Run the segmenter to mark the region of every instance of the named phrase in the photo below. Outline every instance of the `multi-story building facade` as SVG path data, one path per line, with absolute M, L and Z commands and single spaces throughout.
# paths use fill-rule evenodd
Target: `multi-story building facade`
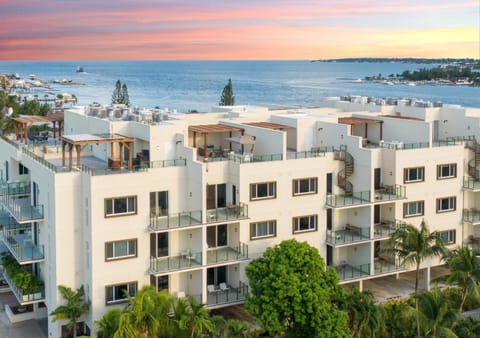
M 212 308 L 242 303 L 249 286 L 244 269 L 250 260 L 261 255 L 266 248 L 291 238 L 307 242 L 318 249 L 328 266 L 336 268 L 341 284 L 358 283 L 361 287 L 364 280 L 405 272 L 396 259 L 383 253 L 382 248 L 399 223 L 418 224 L 423 220 L 453 245 L 476 244 L 480 233 L 476 227 L 480 222 L 479 174 L 480 150 L 475 140 L 480 139 L 480 110 L 438 104 L 434 107 L 407 101 L 377 102 L 363 98 L 327 99 L 321 108 L 273 109 L 257 107 L 216 107 L 212 113 L 182 114 L 151 110 L 131 112 L 120 106 L 107 108 L 96 105 L 75 108 L 65 112 L 63 136 L 47 143 L 29 143 L 26 129 L 35 120 L 17 119 L 17 134 L 0 139 L 0 160 L 3 243 L 19 264 L 26 266 L 44 282 L 33 291 L 19 288 L 5 270 L 5 278 L 21 305 L 33 304 L 29 317 L 45 316 L 63 302 L 57 290 L 58 284 L 76 288 L 83 285 L 91 305 L 89 313 L 82 319 L 89 331 L 94 332 L 94 323 L 110 308 L 126 302 L 127 294 L 134 295 L 143 285 L 153 285 L 179 297 L 192 296 Z M 65 323 L 49 321 L 49 335 L 59 336 Z M 442 264 L 437 259 L 424 263 L 427 278 L 430 267 Z

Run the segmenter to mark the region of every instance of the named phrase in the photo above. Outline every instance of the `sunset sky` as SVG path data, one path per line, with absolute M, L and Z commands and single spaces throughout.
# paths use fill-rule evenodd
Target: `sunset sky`
M 479 0 L 473 0 L 301 0 L 56 0 L 0 0 L 0 60 L 112 60 L 116 59 L 201 60 L 286 59 L 315 59 L 353 57 L 479 57 Z

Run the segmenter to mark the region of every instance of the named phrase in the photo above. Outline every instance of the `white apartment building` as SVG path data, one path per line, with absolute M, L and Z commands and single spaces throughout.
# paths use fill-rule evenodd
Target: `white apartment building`
M 107 108 L 96 105 L 77 107 L 65 112 L 63 134 L 60 138 L 33 144 L 27 136 L 28 125 L 38 121 L 27 117 L 17 119 L 17 134 L 0 138 L 1 224 L 5 249 L 21 264 L 41 278 L 44 284 L 28 292 L 15 285 L 15 278 L 4 271 L 4 276 L 19 303 L 28 310 L 20 314 L 7 309 L 12 321 L 46 316 L 64 301 L 57 290 L 58 284 L 78 288 L 83 285 L 91 305 L 89 313 L 82 320 L 87 333 L 95 334 L 95 324 L 110 308 L 121 305 L 142 286 L 151 284 L 178 297 L 192 296 L 212 308 L 242 303 L 249 285 L 244 270 L 250 260 L 261 255 L 266 248 L 291 238 L 307 242 L 318 249 L 328 266 L 336 268 L 342 284 L 357 283 L 361 287 L 364 280 L 405 272 L 396 259 L 382 253 L 382 246 L 401 222 L 417 225 L 424 219 L 432 231 L 439 231 L 453 245 L 480 243 L 480 214 L 479 181 L 480 149 L 475 141 L 480 138 L 480 109 L 404 101 L 381 101 L 358 97 L 326 100 L 321 108 L 215 107 L 211 113 L 180 114 L 156 110 L 129 111 L 121 106 Z M 65 322 L 52 323 L 49 317 L 49 337 L 63 336 Z M 430 267 L 441 264 L 437 259 L 424 263 L 427 279 Z

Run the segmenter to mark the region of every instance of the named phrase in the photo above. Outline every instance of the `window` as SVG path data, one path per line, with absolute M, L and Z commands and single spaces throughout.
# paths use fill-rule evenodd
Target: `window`
M 267 182 L 265 183 L 259 183 L 251 184 L 250 187 L 250 200 L 263 199 L 275 198 L 276 196 L 276 182 Z
M 128 283 L 106 286 L 106 304 L 113 304 L 122 302 L 126 302 L 128 300 L 128 296 L 133 297 L 137 294 L 137 282 L 130 282 Z
M 440 237 L 444 242 L 446 244 L 452 244 L 456 242 L 456 230 L 446 230 L 448 231 L 444 231 L 438 232 L 438 233 Z
M 313 194 L 317 193 L 317 178 L 306 178 L 302 179 L 297 179 L 293 180 L 293 195 L 312 194 Z
M 415 168 L 405 168 L 404 171 L 404 183 L 420 182 L 424 181 L 424 167 L 417 167 Z
M 150 211 L 152 215 L 159 216 L 167 216 L 168 214 L 168 191 L 161 191 L 157 192 L 150 192 Z
M 19 175 L 27 175 L 29 173 L 29 169 L 20 163 L 19 164 Z
M 293 217 L 293 233 L 305 232 L 312 231 L 316 231 L 317 229 L 317 215 L 311 215 L 307 216 Z
M 128 197 L 122 197 L 105 199 L 105 216 L 107 217 L 111 216 L 124 215 L 135 214 L 137 209 L 137 196 L 130 196 Z
M 454 211 L 456 210 L 456 197 L 447 197 L 443 198 L 438 198 L 437 201 L 437 205 L 436 207 L 437 213 L 443 212 Z
M 106 261 L 129 258 L 137 257 L 137 239 L 130 239 L 129 240 L 125 240 L 110 242 L 105 243 L 106 250 Z
M 258 239 L 271 237 L 275 237 L 276 235 L 276 222 L 275 220 L 271 220 L 269 221 L 259 222 L 250 224 L 250 239 Z
M 228 245 L 228 231 L 227 226 L 226 224 L 223 224 L 219 225 L 211 226 L 207 227 L 207 244 L 209 248 L 212 248 L 226 246 Z
M 437 168 L 437 179 L 455 178 L 456 176 L 456 163 L 451 163 L 453 164 L 446 164 L 438 165 Z
M 414 201 L 416 202 L 412 202 L 404 203 L 404 217 L 411 217 L 424 215 L 424 201 Z

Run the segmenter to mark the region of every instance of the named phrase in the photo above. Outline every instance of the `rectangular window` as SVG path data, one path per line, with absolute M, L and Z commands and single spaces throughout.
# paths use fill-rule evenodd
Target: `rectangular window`
M 105 243 L 106 256 L 106 261 L 121 259 L 137 257 L 137 239 L 130 239 L 129 240 L 125 240 L 110 242 Z
M 446 244 L 452 244 L 456 242 L 456 230 L 449 230 L 445 231 L 441 231 L 439 232 L 438 233 L 440 237 L 444 242 Z
M 456 209 L 456 197 L 447 197 L 443 198 L 438 198 L 436 203 L 437 205 L 436 207 L 437 213 L 444 212 L 455 211 Z
M 29 169 L 20 163 L 19 164 L 19 175 L 27 175 L 29 173 Z
M 207 227 L 207 244 L 209 248 L 213 248 L 227 246 L 228 244 L 228 229 L 226 224 L 222 224 L 220 225 L 216 225 Z
M 136 214 L 137 210 L 137 196 L 130 196 L 126 197 L 122 197 L 112 198 L 105 199 L 105 217 L 118 216 L 123 215 Z
M 307 216 L 294 217 L 293 220 L 293 233 L 305 232 L 312 231 L 316 231 L 317 229 L 317 215 L 309 215 Z
M 456 167 L 457 167 L 456 163 L 452 163 L 450 164 L 446 164 L 438 165 L 437 168 L 437 179 L 455 178 L 456 176 Z
M 250 200 L 265 199 L 275 198 L 276 196 L 276 182 L 268 182 L 264 183 L 258 183 L 250 184 Z
M 106 286 L 106 305 L 124 302 L 128 301 L 128 296 L 135 297 L 137 292 L 137 282 L 130 282 L 126 283 Z
M 317 178 L 304 178 L 302 179 L 294 179 L 293 182 L 293 195 L 313 194 L 317 193 Z
M 275 237 L 276 235 L 276 221 L 274 220 L 270 220 L 268 221 L 252 223 L 250 225 L 250 239 L 259 239 L 271 237 Z
M 411 217 L 424 215 L 424 201 L 414 201 L 416 202 L 412 202 L 404 203 L 404 217 Z
M 424 167 L 416 167 L 414 168 L 405 168 L 404 171 L 404 183 L 420 182 L 424 181 Z

